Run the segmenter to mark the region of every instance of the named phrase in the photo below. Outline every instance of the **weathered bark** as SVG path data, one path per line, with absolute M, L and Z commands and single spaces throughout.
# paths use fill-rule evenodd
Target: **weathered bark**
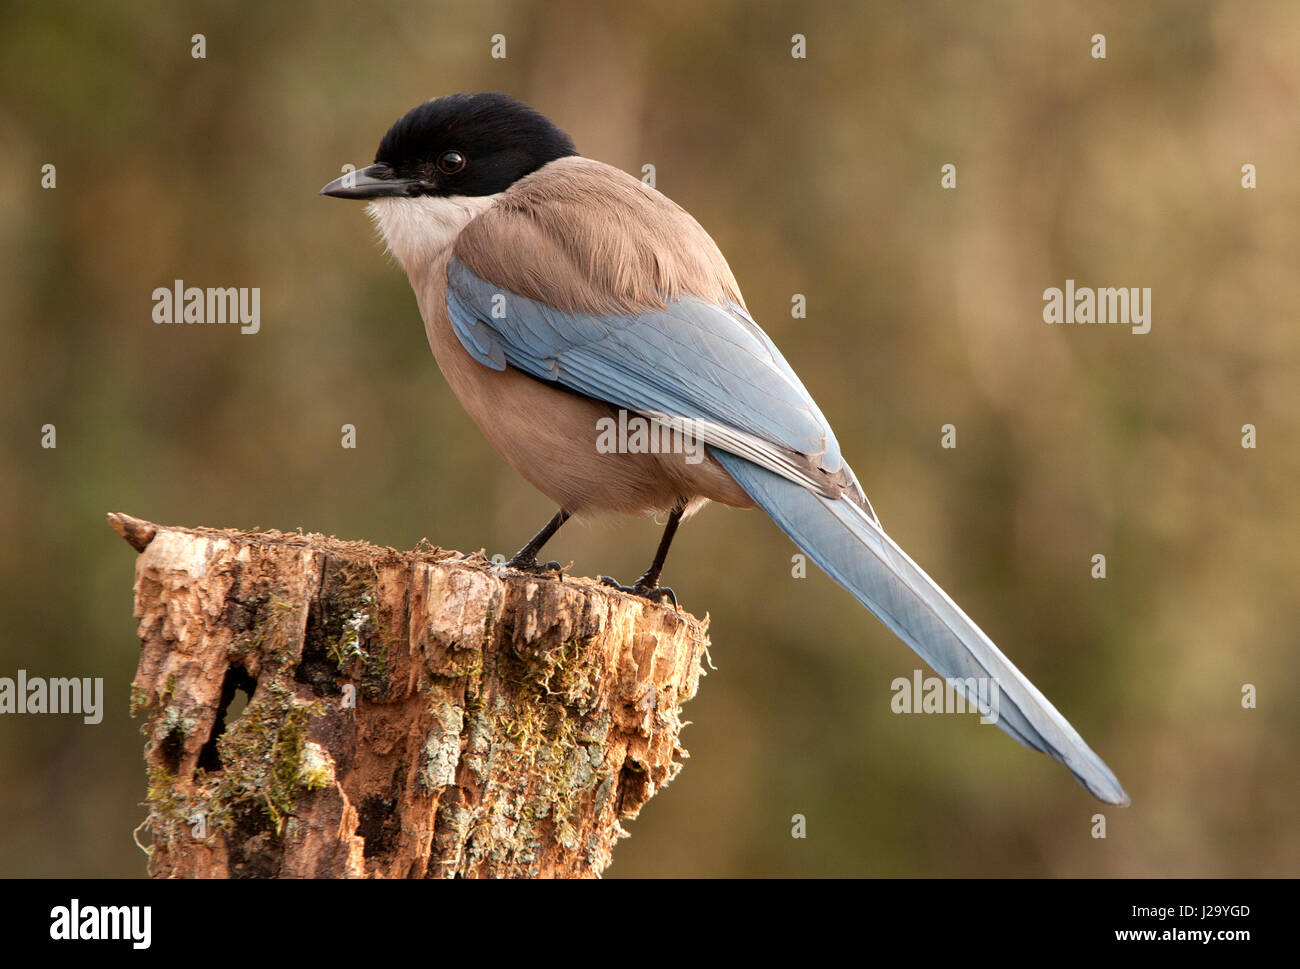
M 145 712 L 151 874 L 157 877 L 354 877 L 595 876 L 607 866 L 622 827 L 680 768 L 680 705 L 696 693 L 708 622 L 580 578 L 536 576 L 494 566 L 480 557 L 428 547 L 404 553 L 322 536 L 166 527 L 115 514 L 108 520 L 138 551 L 134 596 L 142 652 L 132 691 L 132 712 Z M 252 696 L 241 715 L 228 708 L 241 688 Z

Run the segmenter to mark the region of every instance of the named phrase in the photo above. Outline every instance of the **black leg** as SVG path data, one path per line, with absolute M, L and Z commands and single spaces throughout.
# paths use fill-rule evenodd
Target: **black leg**
M 539 532 L 507 563 L 508 567 L 525 571 L 560 570 L 559 562 L 550 562 L 540 567 L 535 556 L 570 517 L 570 513 L 562 507 Z
M 684 504 L 678 504 L 671 513 L 652 563 L 633 587 L 623 586 L 610 577 L 602 576 L 600 581 L 606 585 L 656 601 L 668 598 L 676 609 L 678 605 L 674 591 L 670 588 L 658 586 L 666 557 L 685 509 Z
M 650 566 L 638 581 L 636 587 L 640 589 L 648 590 L 657 588 L 664 564 L 671 544 L 681 519 L 684 509 L 680 504 L 671 513 L 653 561 Z

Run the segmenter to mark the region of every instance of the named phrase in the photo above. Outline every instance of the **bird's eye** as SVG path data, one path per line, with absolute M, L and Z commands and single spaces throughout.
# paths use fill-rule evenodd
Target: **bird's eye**
M 466 160 L 463 154 L 455 150 L 445 152 L 438 158 L 438 166 L 441 171 L 447 174 L 453 174 L 458 172 L 464 168 L 466 164 Z

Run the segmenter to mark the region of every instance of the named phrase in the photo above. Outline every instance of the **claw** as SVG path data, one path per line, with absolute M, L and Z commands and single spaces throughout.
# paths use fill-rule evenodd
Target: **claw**
M 600 584 L 616 589 L 625 593 L 643 598 L 653 602 L 659 602 L 665 599 L 670 600 L 675 610 L 680 609 L 674 590 L 668 587 L 645 585 L 639 582 L 634 586 L 626 586 L 609 576 L 600 576 Z
M 506 563 L 505 567 L 524 572 L 535 574 L 541 574 L 549 572 L 562 573 L 564 567 L 557 561 L 552 560 L 545 563 L 539 563 L 535 557 L 530 556 L 522 557 L 517 555 Z

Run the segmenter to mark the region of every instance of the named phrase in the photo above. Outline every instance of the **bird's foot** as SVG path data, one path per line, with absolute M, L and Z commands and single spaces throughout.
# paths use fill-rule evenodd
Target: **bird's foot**
M 653 602 L 660 602 L 666 599 L 670 601 L 674 609 L 680 609 L 674 590 L 669 587 L 648 584 L 640 580 L 633 586 L 624 586 L 609 576 L 600 576 L 601 584 L 629 594 L 648 599 Z
M 517 555 L 505 563 L 505 567 L 519 571 L 535 574 L 542 574 L 550 572 L 562 573 L 564 568 L 559 562 L 554 560 L 539 564 L 535 556 L 527 556 Z

